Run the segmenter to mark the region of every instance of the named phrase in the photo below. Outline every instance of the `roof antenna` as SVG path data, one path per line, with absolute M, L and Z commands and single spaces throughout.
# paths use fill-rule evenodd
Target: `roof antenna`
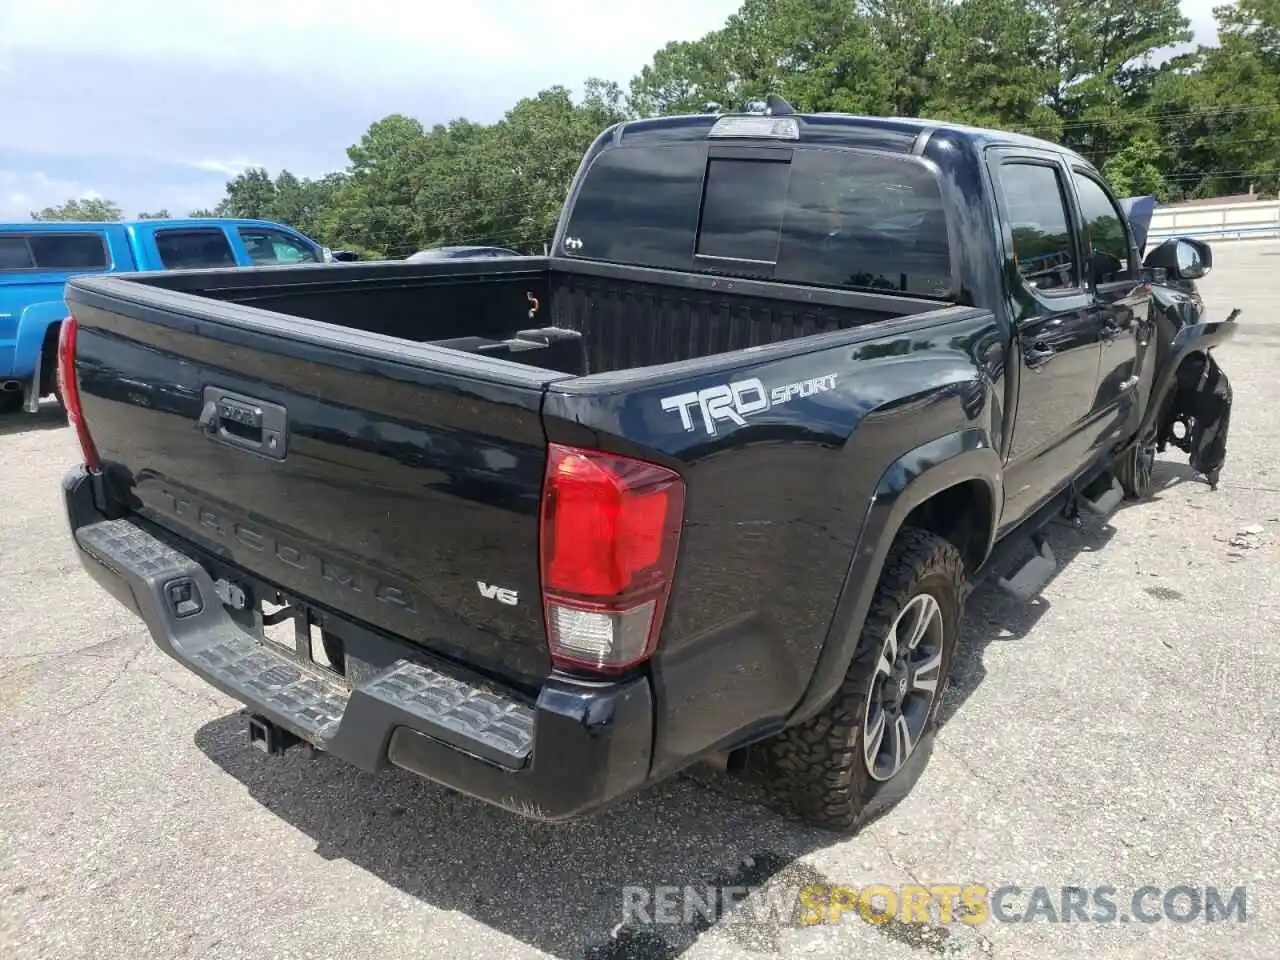
M 776 94 L 771 93 L 767 95 L 765 114 L 769 116 L 794 116 L 796 111 L 790 103 L 780 96 Z

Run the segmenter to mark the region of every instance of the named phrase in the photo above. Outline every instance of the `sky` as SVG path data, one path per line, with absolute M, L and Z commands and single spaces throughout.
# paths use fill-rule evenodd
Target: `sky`
M 29 212 L 76 197 L 105 197 L 119 203 L 127 215 L 164 208 L 176 216 L 218 202 L 226 180 L 251 165 L 313 177 L 346 166 L 345 151 L 374 121 L 392 112 L 406 113 L 429 125 L 459 116 L 492 123 L 519 99 L 558 83 L 576 91 L 592 75 L 625 83 L 669 40 L 693 40 L 720 26 L 742 0 L 224 0 L 0 0 L 0 221 L 26 219 Z M 1181 0 L 1200 43 L 1214 40 L 1212 0 Z

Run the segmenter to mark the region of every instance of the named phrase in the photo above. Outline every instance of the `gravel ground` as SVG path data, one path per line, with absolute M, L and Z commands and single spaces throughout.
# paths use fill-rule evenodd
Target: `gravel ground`
M 0 957 L 26 958 L 215 958 L 586 957 L 602 960 L 789 956 L 915 958 L 1185 957 L 1271 960 L 1280 955 L 1280 732 L 1280 556 L 1280 474 L 1274 418 L 1280 407 L 1280 331 L 1265 290 L 1280 269 L 1278 244 L 1219 244 L 1219 268 L 1202 286 L 1215 311 L 1244 307 L 1242 333 L 1219 353 L 1236 395 L 1228 464 L 1216 494 L 1194 480 L 1180 455 L 1161 460 L 1155 499 L 1053 539 L 1064 565 L 1040 603 L 1027 606 L 985 589 L 976 596 L 936 752 L 917 790 L 893 813 L 851 840 L 796 827 L 755 804 L 750 789 L 704 772 L 677 778 L 600 817 L 557 828 L 530 823 L 402 775 L 367 776 L 325 757 L 268 759 L 248 750 L 236 706 L 156 651 L 137 622 L 83 576 L 72 556 L 56 483 L 76 457 L 74 439 L 54 409 L 0 423 L 0 908 Z M 1054 923 L 1041 913 L 1025 923 L 870 923 L 849 912 L 842 923 L 808 927 L 739 919 L 620 929 L 624 887 L 711 882 L 787 890 L 805 884 L 1016 884 L 1024 893 L 1006 901 L 1019 914 L 1035 886 L 1045 886 L 1057 908 L 1062 886 L 1115 887 L 1117 921 Z M 1247 921 L 1127 923 L 1131 891 L 1145 886 L 1246 887 Z

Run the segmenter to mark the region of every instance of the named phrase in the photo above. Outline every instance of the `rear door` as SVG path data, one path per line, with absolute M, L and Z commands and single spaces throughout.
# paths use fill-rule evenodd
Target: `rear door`
M 221 227 L 210 226 L 206 227 L 167 227 L 154 229 L 149 246 L 154 255 L 158 269 L 173 270 L 213 268 L 238 266 L 238 262 L 228 237 Z
M 1006 253 L 1008 282 L 1018 344 L 1018 400 L 1006 472 L 1004 520 L 1007 527 L 1027 516 L 1088 461 L 1091 445 L 1086 427 L 1093 406 L 1099 355 L 1098 321 L 1082 269 L 1080 239 L 1074 225 L 1068 171 L 1056 155 L 993 150 L 991 159 Z

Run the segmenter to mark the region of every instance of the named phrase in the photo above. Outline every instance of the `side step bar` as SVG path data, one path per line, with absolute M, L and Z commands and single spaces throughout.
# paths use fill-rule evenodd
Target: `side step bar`
M 1059 568 L 1056 558 L 1046 539 L 1041 534 L 1035 534 L 1032 539 L 1037 550 L 1036 554 L 1029 559 L 1011 576 L 998 578 L 997 584 L 1003 591 L 1024 602 L 1029 602 L 1039 595 Z
M 1124 499 L 1124 490 L 1114 476 L 1108 473 L 1107 477 L 1110 481 L 1110 485 L 1100 493 L 1091 498 L 1082 493 L 1078 498 L 1078 502 L 1093 514 L 1102 517 L 1109 516 Z
M 1054 521 L 1064 521 L 1076 530 L 1081 527 L 1080 507 L 1097 517 L 1108 517 L 1125 498 L 1124 489 L 1109 470 L 1099 475 L 1081 491 L 1070 488 L 1039 510 L 1027 527 L 1037 532 L 1029 534 L 1035 553 L 1008 575 L 995 577 L 997 586 L 1006 593 L 1023 602 L 1029 602 L 1039 596 L 1058 569 L 1058 561 L 1043 531 Z M 1020 552 L 1024 540 L 1014 535 L 1003 543 L 999 558 L 993 557 L 986 566 L 994 575 L 1010 558 L 1009 553 Z

